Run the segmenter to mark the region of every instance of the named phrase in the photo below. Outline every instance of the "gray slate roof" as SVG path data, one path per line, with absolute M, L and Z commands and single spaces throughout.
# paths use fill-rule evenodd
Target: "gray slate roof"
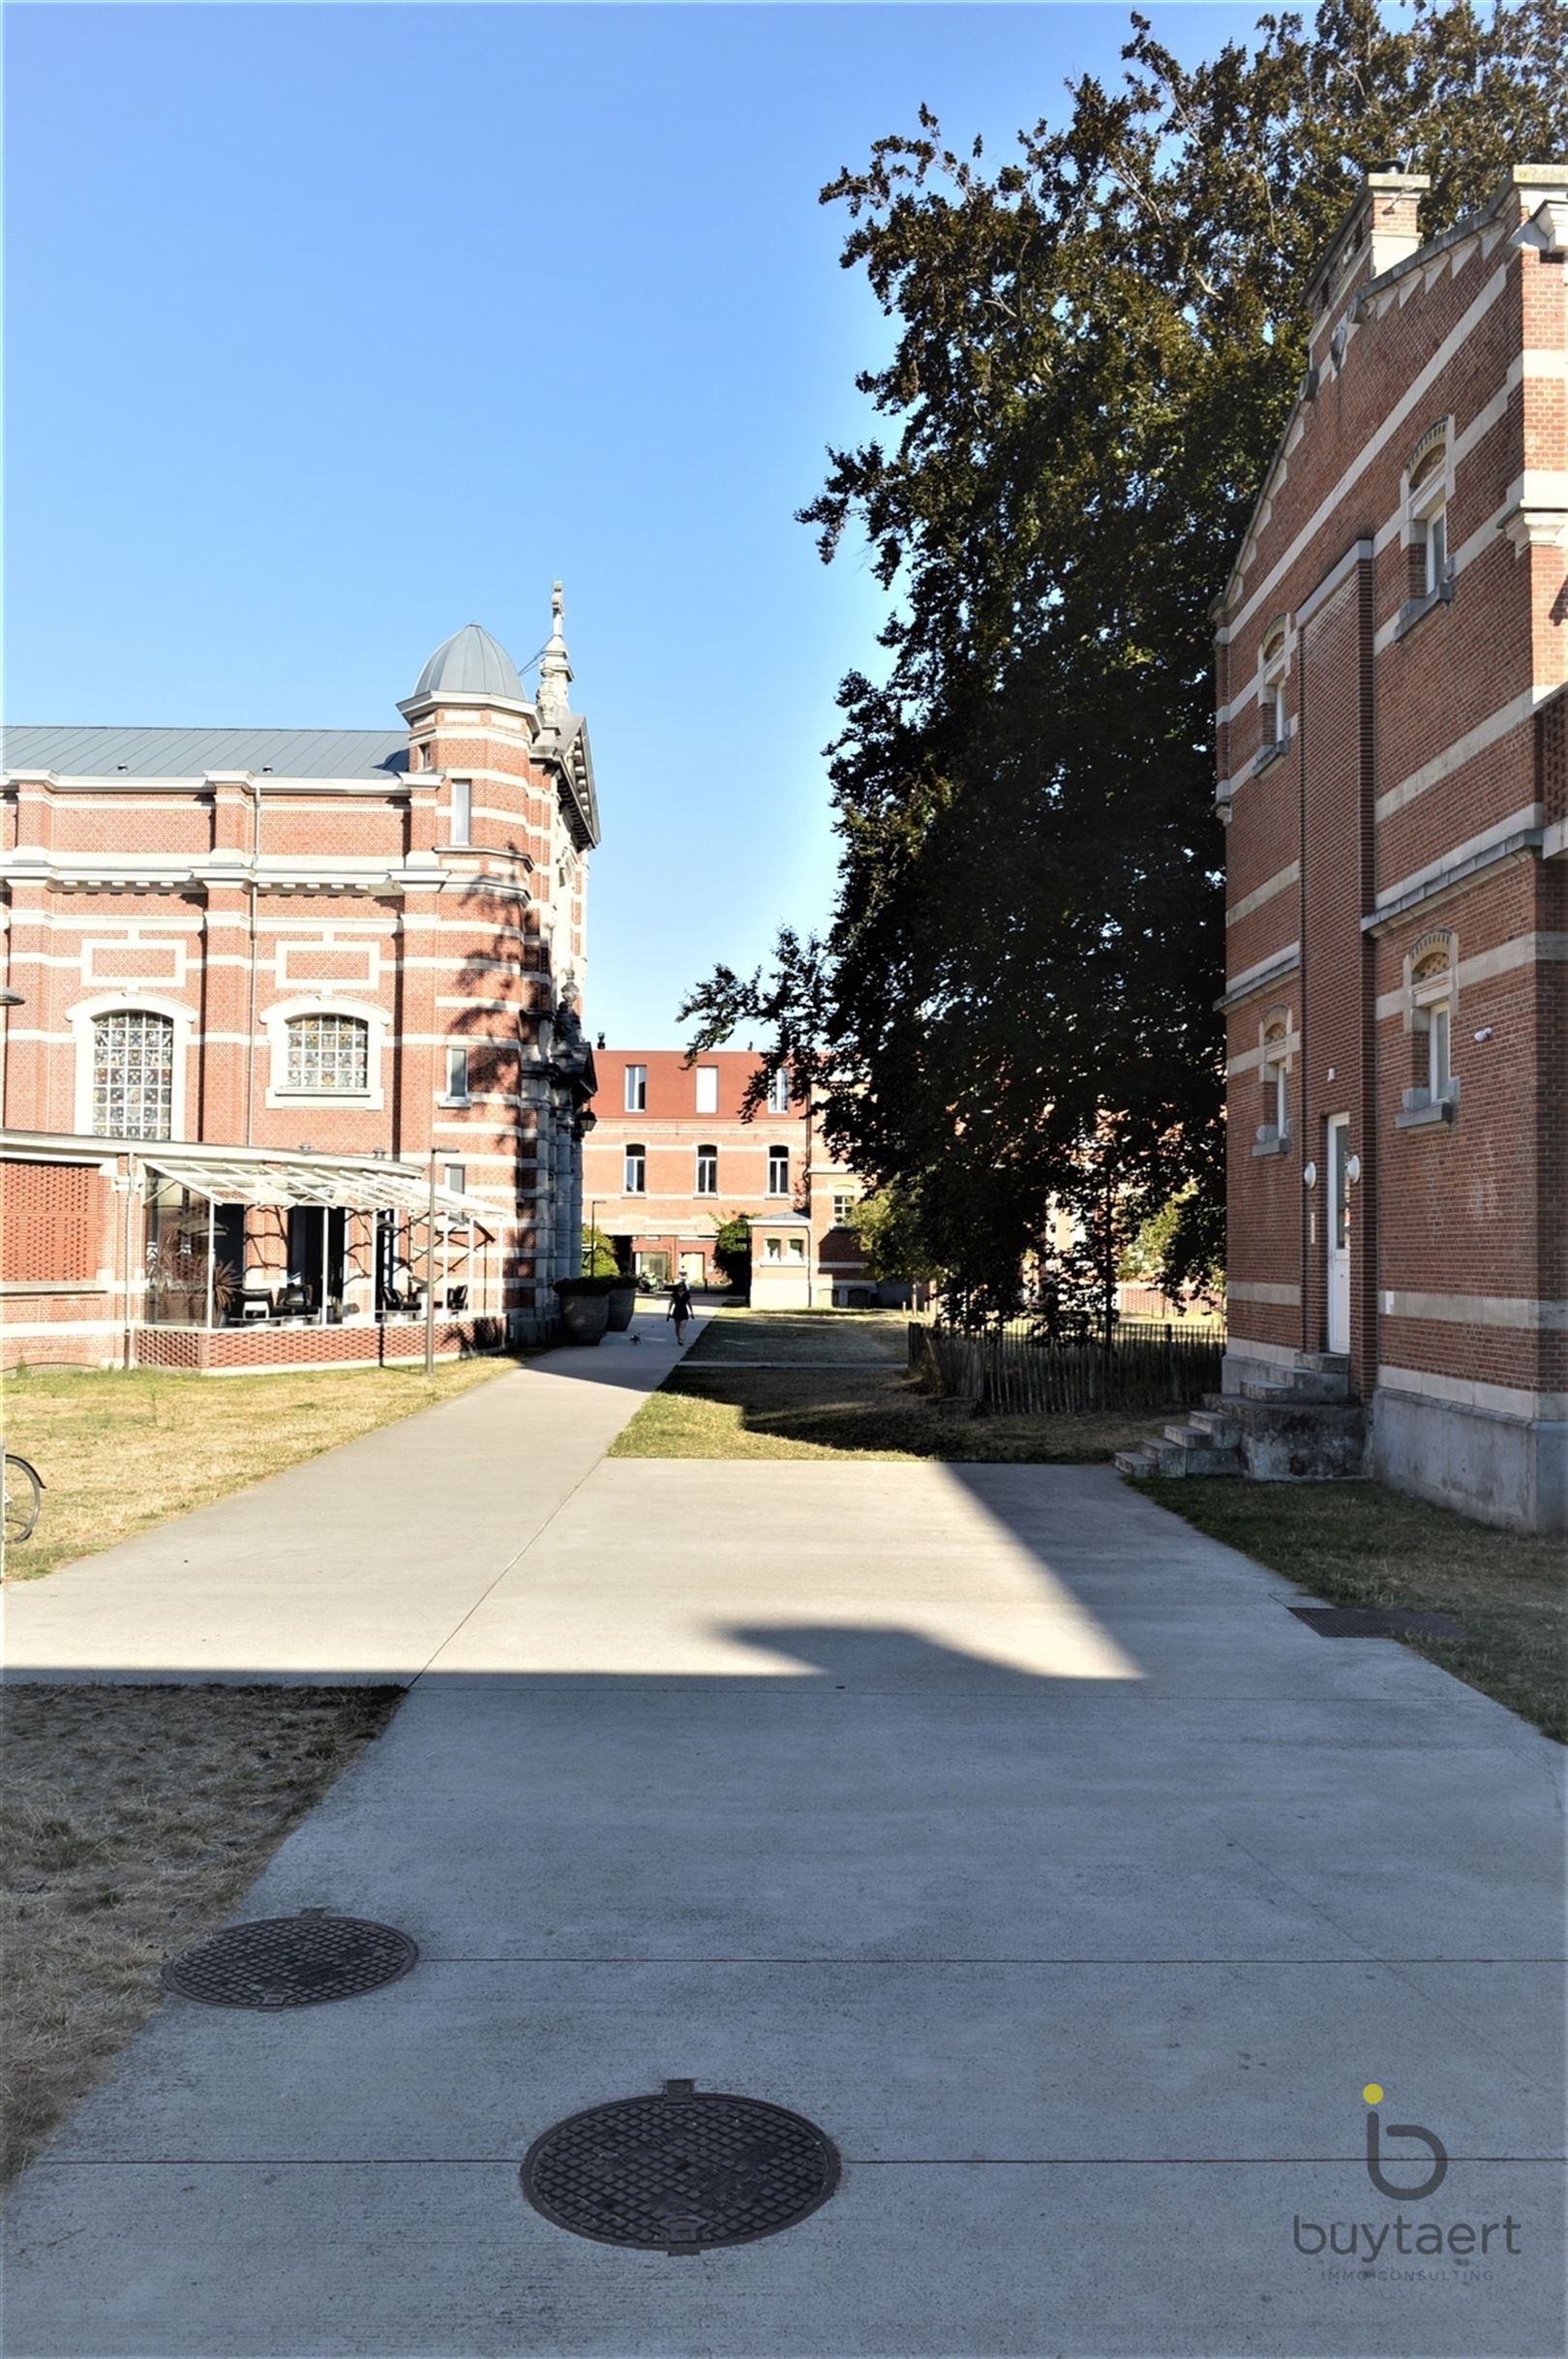
M 49 769 L 65 776 L 111 777 L 122 771 L 131 777 L 197 777 L 208 770 L 270 771 L 281 777 L 347 779 L 402 776 L 407 768 L 407 731 L 279 729 L 153 728 L 61 725 L 8 727 L 4 733 L 4 763 L 9 769 Z
M 511 657 L 488 632 L 471 621 L 440 646 L 427 661 L 419 677 L 411 701 L 448 691 L 487 694 L 517 702 L 527 702 L 524 686 Z

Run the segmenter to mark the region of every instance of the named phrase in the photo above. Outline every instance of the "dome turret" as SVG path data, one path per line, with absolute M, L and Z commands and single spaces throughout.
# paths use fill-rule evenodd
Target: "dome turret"
M 415 704 L 446 694 L 478 695 L 518 703 L 527 702 L 527 695 L 516 667 L 506 650 L 477 623 L 469 622 L 437 649 L 426 662 L 408 704 Z

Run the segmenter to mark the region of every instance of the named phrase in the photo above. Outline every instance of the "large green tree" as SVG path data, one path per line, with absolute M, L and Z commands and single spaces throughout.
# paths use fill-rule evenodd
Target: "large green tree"
M 857 448 L 832 451 L 826 488 L 805 511 L 826 559 L 863 539 L 890 601 L 880 679 L 850 673 L 829 766 L 841 849 L 837 902 L 826 939 L 782 931 L 771 967 L 746 978 L 721 966 L 688 999 L 698 1051 L 750 1023 L 769 1040 L 768 1065 L 827 1088 L 826 1128 L 838 1149 L 876 1183 L 898 1181 L 920 1207 L 930 1255 L 987 1300 L 1007 1297 L 1053 1196 L 1080 1207 L 1087 1258 L 1108 1285 L 1124 1234 L 1180 1193 L 1167 1276 L 1214 1266 L 1221 1210 L 1221 846 L 1212 808 L 1211 614 L 1304 369 L 1309 277 L 1368 168 L 1392 166 L 1432 175 L 1425 230 L 1437 231 L 1486 197 L 1508 164 L 1568 151 L 1568 7 L 1556 0 L 1477 9 L 1420 0 L 1395 19 L 1368 0 L 1330 0 L 1313 17 L 1262 16 L 1253 41 L 1187 69 L 1133 16 L 1119 86 L 1078 80 L 1058 128 L 1040 121 L 999 170 L 946 144 L 931 112 L 822 192 L 850 217 L 842 264 L 864 275 L 898 335 L 890 359 L 857 379 L 886 428 Z

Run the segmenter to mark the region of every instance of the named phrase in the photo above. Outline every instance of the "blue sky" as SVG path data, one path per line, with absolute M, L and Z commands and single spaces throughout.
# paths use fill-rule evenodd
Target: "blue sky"
M 578 704 L 590 719 L 605 824 L 590 904 L 588 1022 L 616 1043 L 675 1043 L 680 994 L 718 959 L 754 964 L 781 918 L 819 923 L 829 906 L 834 858 L 823 761 L 841 673 L 872 662 L 881 600 L 858 550 L 824 568 L 795 512 L 821 485 L 827 446 L 869 430 L 853 373 L 877 357 L 887 334 L 871 295 L 836 259 L 846 222 L 817 190 L 929 103 L 953 139 L 982 133 L 995 162 L 1022 124 L 1059 113 L 1067 76 L 1116 73 L 1125 6 L 14 7 L 7 10 L 7 715 L 16 721 L 389 726 L 432 646 L 478 619 L 523 662 L 546 637 L 551 578 L 565 579 Z M 1169 45 L 1196 57 L 1255 21 L 1253 8 L 1149 8 Z

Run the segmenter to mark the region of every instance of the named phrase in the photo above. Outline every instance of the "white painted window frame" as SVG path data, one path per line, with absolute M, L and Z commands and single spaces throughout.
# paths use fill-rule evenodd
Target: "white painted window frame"
M 648 1192 L 647 1183 L 647 1145 L 628 1143 L 623 1150 L 623 1194 L 629 1195 L 646 1195 Z M 635 1161 L 636 1176 L 632 1173 Z
M 67 1013 L 74 1038 L 75 1132 L 80 1135 L 95 1136 L 94 1126 L 94 1026 L 99 1017 L 120 1013 L 154 1014 L 173 1021 L 169 1142 L 186 1139 L 187 1070 L 195 1034 L 196 1012 L 161 994 L 121 989 L 76 1003 Z
M 1406 1093 L 1406 1109 L 1456 1104 L 1460 1094 L 1459 1077 L 1453 1068 L 1453 1046 L 1459 1019 L 1459 945 L 1457 936 L 1446 930 L 1422 937 L 1412 947 L 1404 961 L 1405 1031 L 1423 1037 L 1425 1079 Z
M 1453 575 L 1453 559 L 1448 543 L 1448 514 L 1452 494 L 1451 438 L 1445 425 L 1424 439 L 1413 455 L 1406 478 L 1403 544 L 1422 550 L 1422 588 L 1413 594 L 1419 599 L 1433 599 Z
M 338 1105 L 363 1111 L 382 1111 L 384 1104 L 383 1073 L 389 1024 L 387 1013 L 378 1006 L 338 995 L 317 995 L 278 1002 L 266 1011 L 262 1019 L 268 1042 L 268 1083 L 264 1100 L 267 1107 L 287 1107 Z M 367 1087 L 363 1092 L 300 1090 L 287 1086 L 288 1024 L 299 1017 L 337 1015 L 367 1024 Z
M 770 1196 L 788 1197 L 790 1192 L 790 1164 L 789 1150 L 786 1145 L 769 1143 L 768 1150 L 768 1173 L 767 1194 Z M 775 1184 L 774 1173 L 782 1161 L 783 1178 L 782 1185 Z
M 695 1068 L 695 1111 L 700 1114 L 718 1112 L 718 1091 L 719 1072 L 717 1066 L 700 1065 Z
M 695 1153 L 694 1194 L 705 1196 L 715 1196 L 719 1194 L 718 1179 L 718 1148 L 716 1144 L 704 1143 L 697 1146 Z M 706 1163 L 711 1166 L 711 1185 L 704 1185 L 704 1168 Z
M 642 1064 L 628 1064 L 624 1071 L 623 1093 L 623 1110 L 629 1113 L 645 1113 L 647 1109 L 647 1094 L 648 1067 Z

